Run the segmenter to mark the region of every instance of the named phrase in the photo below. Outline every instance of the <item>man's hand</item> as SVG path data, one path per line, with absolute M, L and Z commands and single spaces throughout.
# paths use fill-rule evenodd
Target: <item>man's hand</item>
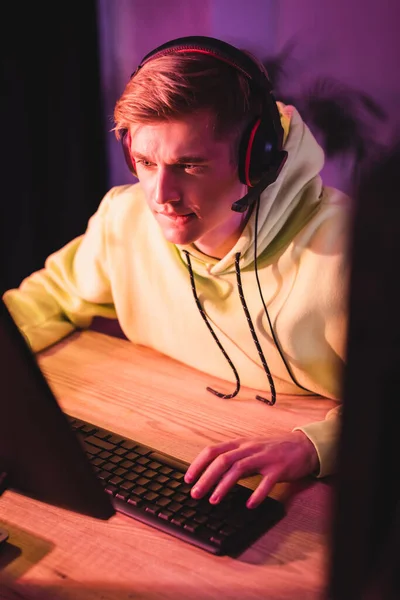
M 214 488 L 209 502 L 217 504 L 238 480 L 247 476 L 258 474 L 263 476 L 258 486 L 247 502 L 247 508 L 254 508 L 266 498 L 276 483 L 297 480 L 310 474 L 318 469 L 318 458 L 314 445 L 301 431 L 296 431 L 281 437 L 272 439 L 264 438 L 241 438 L 207 447 L 200 453 L 187 470 L 184 481 L 189 484 L 196 482 L 191 491 L 191 496 L 197 499 L 202 497 Z

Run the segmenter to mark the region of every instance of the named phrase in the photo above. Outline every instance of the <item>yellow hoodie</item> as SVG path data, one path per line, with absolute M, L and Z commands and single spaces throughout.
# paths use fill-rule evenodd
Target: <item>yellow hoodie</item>
M 166 241 L 146 203 L 139 183 L 114 187 L 108 192 L 91 218 L 86 232 L 49 257 L 44 268 L 25 279 L 19 288 L 4 293 L 4 301 L 35 352 L 55 343 L 77 327 L 87 328 L 95 316 L 117 318 L 125 334 L 132 342 L 151 347 L 193 367 L 228 381 L 226 393 L 233 392 L 235 379 L 232 370 L 206 327 L 193 298 L 184 250 L 190 251 L 198 296 L 210 323 L 237 370 L 242 383 L 268 395 L 269 386 L 239 298 L 235 270 L 235 254 L 239 251 L 243 291 L 255 329 L 279 394 L 316 394 L 339 400 L 346 342 L 347 312 L 347 236 L 350 206 L 349 198 L 335 189 L 324 188 L 319 174 L 324 162 L 323 152 L 295 108 L 279 104 L 283 126 L 287 134 L 285 143 L 288 159 L 277 181 L 262 193 L 258 218 L 257 261 L 259 281 L 275 334 L 299 388 L 292 379 L 275 345 L 259 294 L 254 268 L 255 210 L 234 248 L 220 260 L 204 255 L 192 246 L 177 246 Z M 338 416 L 329 413 L 326 420 L 298 427 L 313 441 L 319 456 L 321 477 L 334 470 L 334 446 L 338 433 Z

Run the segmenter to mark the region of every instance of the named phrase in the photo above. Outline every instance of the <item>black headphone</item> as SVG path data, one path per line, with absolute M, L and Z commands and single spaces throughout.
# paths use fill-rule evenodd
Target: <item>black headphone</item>
M 260 92 L 263 103 L 261 114 L 252 121 L 243 133 L 239 146 L 238 175 L 241 182 L 248 186 L 249 190 L 247 194 L 232 205 L 232 210 L 243 213 L 257 198 L 264 189 L 276 180 L 287 158 L 287 152 L 282 150 L 284 134 L 277 105 L 273 95 L 271 82 L 266 74 L 248 54 L 229 44 L 214 38 L 203 36 L 190 36 L 174 39 L 156 48 L 143 58 L 131 77 L 135 76 L 140 69 L 152 59 L 167 55 L 181 52 L 200 53 L 212 56 L 232 66 L 249 79 L 250 86 Z M 131 172 L 136 176 L 135 166 L 132 159 L 128 142 L 127 130 L 124 130 L 121 137 L 125 159 Z

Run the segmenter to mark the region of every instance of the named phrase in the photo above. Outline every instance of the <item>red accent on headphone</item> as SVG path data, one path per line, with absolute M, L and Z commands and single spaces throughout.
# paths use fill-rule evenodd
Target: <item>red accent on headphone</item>
M 261 120 L 262 119 L 258 119 L 253 128 L 250 134 L 245 159 L 245 178 L 247 187 L 252 187 L 249 174 L 250 170 L 250 166 L 252 149 L 254 139 L 259 126 L 260 126 Z

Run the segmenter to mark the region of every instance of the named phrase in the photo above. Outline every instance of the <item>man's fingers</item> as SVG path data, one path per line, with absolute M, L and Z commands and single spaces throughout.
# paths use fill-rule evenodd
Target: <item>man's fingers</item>
M 248 509 L 256 508 L 268 495 L 274 486 L 277 482 L 279 478 L 278 473 L 271 472 L 264 476 L 255 490 L 249 498 L 246 505 Z
M 197 480 L 201 474 L 221 453 L 225 453 L 233 450 L 238 447 L 238 440 L 234 440 L 229 442 L 207 447 L 201 451 L 188 468 L 185 475 L 185 482 L 189 484 Z
M 223 478 L 224 482 L 228 472 L 230 472 L 231 468 L 240 463 L 243 458 L 249 451 L 245 448 L 235 448 L 235 449 L 219 455 L 212 461 L 204 471 L 192 489 L 191 493 L 194 498 L 201 498 Z
M 260 464 L 260 458 L 262 461 L 262 456 L 256 454 L 256 455 L 245 456 L 237 459 L 223 477 L 215 488 L 210 498 L 210 503 L 218 503 L 241 478 L 253 473 L 257 471 Z

